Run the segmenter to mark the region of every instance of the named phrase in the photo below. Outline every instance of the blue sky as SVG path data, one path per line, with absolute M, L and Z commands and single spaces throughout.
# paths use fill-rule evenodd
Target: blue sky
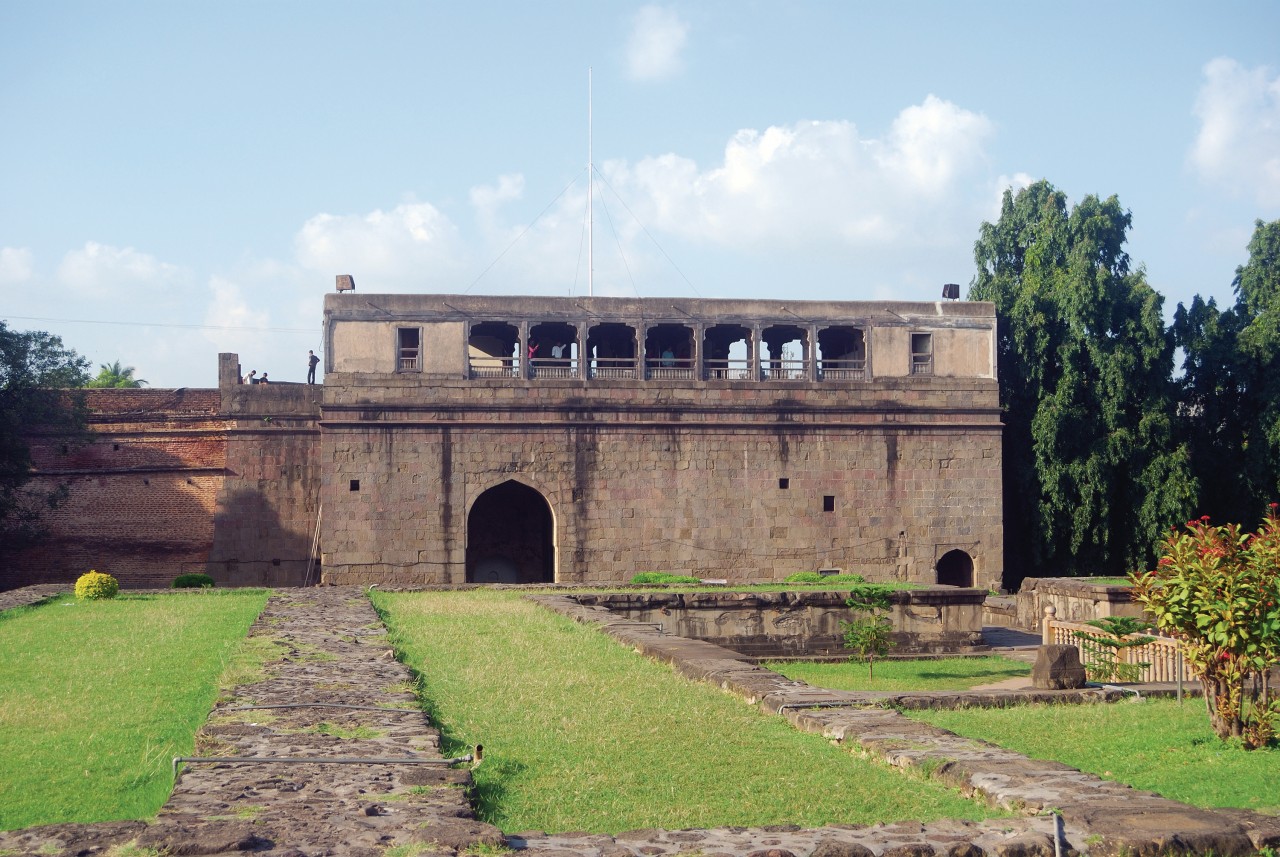
M 97 364 L 119 359 L 156 387 L 213 386 L 220 350 L 279 380 L 303 380 L 307 349 L 321 350 L 321 300 L 340 272 L 355 275 L 358 291 L 573 295 L 586 294 L 587 78 L 593 68 L 594 292 L 601 295 L 933 300 L 944 282 L 970 283 L 979 224 L 997 216 L 1000 191 L 1046 177 L 1072 198 L 1115 195 L 1134 215 L 1128 250 L 1166 301 L 1166 315 L 1197 292 L 1227 302 L 1255 220 L 1280 218 L 1280 2 L 1160 3 L 548 2 L 157 2 L 0 0 L 0 316 L 13 328 L 50 330 Z

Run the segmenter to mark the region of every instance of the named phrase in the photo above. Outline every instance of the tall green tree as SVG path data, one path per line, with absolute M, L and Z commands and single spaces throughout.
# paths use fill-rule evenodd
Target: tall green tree
M 1265 504 L 1280 496 L 1280 377 L 1276 377 L 1280 369 L 1280 220 L 1268 223 L 1258 220 L 1248 247 L 1249 261 L 1237 269 L 1233 283 L 1237 296 L 1236 312 L 1240 321 L 1239 347 L 1244 389 L 1247 466 L 1251 471 L 1250 476 L 1260 489 L 1254 513 L 1255 519 L 1263 514 Z
M 975 249 L 976 274 L 968 298 L 994 302 L 998 319 L 998 372 L 1006 424 L 1004 449 L 1006 584 L 1012 585 L 1025 576 L 1118 574 L 1149 561 L 1157 541 L 1172 522 L 1185 520 L 1196 495 L 1185 446 L 1173 441 L 1172 344 L 1162 324 L 1162 297 L 1150 287 L 1141 269 L 1133 270 L 1124 246 L 1132 218 L 1114 196 L 1104 200 L 1090 195 L 1070 209 L 1064 194 L 1043 180 L 1015 194 L 1006 190 L 998 222 L 983 224 Z
M 52 430 L 70 438 L 83 437 L 86 415 L 81 395 L 72 388 L 81 387 L 87 380 L 88 361 L 64 346 L 59 337 L 39 331 L 15 332 L 0 321 L 0 544 L 14 548 L 38 536 L 41 531 L 41 517 L 45 511 L 58 505 L 65 496 L 65 486 L 34 490 L 30 485 L 34 464 L 29 443 L 32 430 Z
M 1189 307 L 1179 303 L 1170 331 L 1182 357 L 1182 373 L 1176 380 L 1178 388 L 1177 434 L 1188 447 L 1192 472 L 1200 489 L 1196 513 L 1209 515 L 1216 520 L 1251 522 L 1258 520 L 1268 494 L 1265 472 L 1250 464 L 1249 377 L 1253 374 L 1240 349 L 1240 335 L 1244 319 L 1234 306 L 1221 311 L 1212 297 L 1207 302 L 1196 294 Z
M 89 388 L 138 388 L 143 386 L 148 382 L 133 377 L 134 367 L 130 366 L 124 366 L 118 359 L 110 364 L 101 364 L 98 375 L 84 385 Z
M 1236 295 L 1235 305 L 1221 310 L 1213 299 L 1206 301 L 1196 294 L 1189 307 L 1179 304 L 1171 331 L 1183 357 L 1179 409 L 1180 432 L 1190 448 L 1193 470 L 1202 488 L 1198 511 L 1218 520 L 1235 521 L 1251 526 L 1262 520 L 1268 503 L 1280 495 L 1280 352 L 1280 221 L 1258 221 L 1248 247 L 1249 261 L 1236 269 L 1233 285 Z

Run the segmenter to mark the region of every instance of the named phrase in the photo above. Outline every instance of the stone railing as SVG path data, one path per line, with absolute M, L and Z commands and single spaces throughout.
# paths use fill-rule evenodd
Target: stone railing
M 1147 634 L 1133 634 L 1123 638 L 1154 637 L 1150 642 L 1140 646 L 1133 646 L 1119 650 L 1119 663 L 1124 664 L 1147 664 L 1134 680 L 1141 683 L 1162 682 L 1177 682 L 1181 672 L 1181 680 L 1190 680 L 1195 678 L 1183 660 L 1178 641 L 1172 638 Z M 1112 649 L 1076 636 L 1076 632 L 1098 635 L 1106 634 L 1102 629 L 1086 623 L 1057 619 L 1055 606 L 1045 606 L 1042 626 L 1043 644 L 1071 645 L 1079 648 L 1082 663 L 1087 667 L 1101 660 L 1110 658 Z

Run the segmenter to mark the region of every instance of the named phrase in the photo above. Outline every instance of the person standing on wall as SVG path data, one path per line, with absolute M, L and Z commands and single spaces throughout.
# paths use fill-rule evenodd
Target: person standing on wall
M 315 355 L 313 351 L 309 350 L 308 353 L 308 363 L 307 384 L 314 384 L 315 380 L 316 368 L 319 362 L 319 358 Z

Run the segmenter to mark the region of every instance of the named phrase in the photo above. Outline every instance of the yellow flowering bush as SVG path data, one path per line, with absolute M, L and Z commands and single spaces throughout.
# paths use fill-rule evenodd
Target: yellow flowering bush
M 119 590 L 118 581 L 111 575 L 92 570 L 78 578 L 75 587 L 76 597 L 82 599 L 103 599 L 115 597 Z

